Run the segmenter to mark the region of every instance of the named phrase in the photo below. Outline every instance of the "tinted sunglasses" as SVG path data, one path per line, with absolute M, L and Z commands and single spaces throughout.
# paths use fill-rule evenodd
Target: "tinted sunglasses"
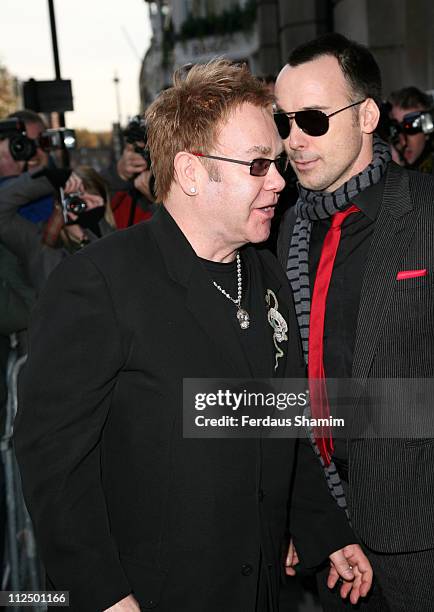
M 293 119 L 301 130 L 308 135 L 313 136 L 321 136 L 327 133 L 329 126 L 329 118 L 347 109 L 363 103 L 365 99 L 344 107 L 327 115 L 327 114 L 319 110 L 314 109 L 292 112 L 279 111 L 274 114 L 274 118 L 277 128 L 282 139 L 288 138 L 291 128 Z
M 286 155 L 281 155 L 274 159 L 260 158 L 254 159 L 250 162 L 223 157 L 210 155 L 194 152 L 193 155 L 206 158 L 217 160 L 231 162 L 251 167 L 250 168 L 250 175 L 257 177 L 262 177 L 267 174 L 272 163 L 274 163 L 279 174 L 283 176 L 288 166 L 288 159 Z

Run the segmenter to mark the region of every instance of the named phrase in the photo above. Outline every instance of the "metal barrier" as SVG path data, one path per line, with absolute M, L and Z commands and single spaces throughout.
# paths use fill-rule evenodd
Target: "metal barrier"
M 42 568 L 37 556 L 34 535 L 31 521 L 24 502 L 19 471 L 12 444 L 13 425 L 17 409 L 17 382 L 19 373 L 26 360 L 27 356 L 18 357 L 18 344 L 14 335 L 11 335 L 11 349 L 8 360 L 6 378 L 8 393 L 6 407 L 6 420 L 4 433 L 1 439 L 0 447 L 5 477 L 6 507 L 7 524 L 5 564 L 1 587 L 2 590 L 31 591 L 43 590 Z M 46 610 L 46 606 L 35 606 L 30 609 L 41 612 Z M 11 610 L 18 610 L 22 609 L 14 606 Z

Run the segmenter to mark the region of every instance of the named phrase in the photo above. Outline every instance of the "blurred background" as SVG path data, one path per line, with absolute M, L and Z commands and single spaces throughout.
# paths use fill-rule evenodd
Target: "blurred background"
M 253 74 L 265 79 L 272 89 L 274 80 L 294 47 L 321 34 L 335 31 L 368 46 L 382 69 L 384 104 L 382 134 L 395 148 L 397 162 L 431 174 L 434 170 L 433 155 L 434 116 L 431 97 L 434 87 L 434 2 L 427 0 L 103 0 L 1 0 L 0 77 L 0 289 L 0 426 L 3 467 L 0 463 L 0 588 L 39 588 L 44 574 L 37 557 L 30 520 L 25 508 L 11 442 L 13 419 L 17 407 L 16 380 L 26 355 L 26 329 L 31 308 L 50 271 L 65 257 L 105 234 L 148 219 L 155 209 L 151 163 L 146 146 L 146 127 L 140 116 L 161 90 L 170 85 L 174 69 L 189 63 L 205 62 L 219 55 L 247 63 Z M 286 609 L 301 612 L 320 611 L 311 575 L 289 580 L 281 605 Z M 296 196 L 295 175 L 288 169 L 284 206 L 290 206 Z M 37 166 L 46 167 L 45 175 L 28 182 L 27 171 Z M 21 114 L 20 121 L 8 119 L 24 108 L 38 114 Z
M 29 81 L 70 80 L 69 99 L 58 100 L 58 111 L 64 110 L 65 125 L 76 130 L 77 148 L 73 155 L 73 162 L 91 164 L 97 169 L 107 166 L 109 159 L 120 155 L 122 147 L 120 127 L 125 127 L 133 116 L 142 112 L 162 88 L 170 84 L 173 70 L 186 63 L 207 61 L 218 54 L 247 62 L 253 73 L 259 76 L 277 75 L 293 47 L 324 32 L 336 31 L 367 45 L 374 54 L 382 70 L 385 95 L 406 85 L 412 85 L 429 92 L 434 88 L 434 40 L 432 34 L 434 19 L 434 4 L 428 0 L 134 0 L 53 1 L 41 0 L 2 0 L 2 33 L 0 45 L 0 119 L 18 108 L 29 108 L 46 115 L 46 123 L 55 128 L 58 121 L 46 100 L 31 100 Z M 53 36 L 57 32 L 56 59 L 53 53 Z M 50 21 L 50 3 L 56 16 Z

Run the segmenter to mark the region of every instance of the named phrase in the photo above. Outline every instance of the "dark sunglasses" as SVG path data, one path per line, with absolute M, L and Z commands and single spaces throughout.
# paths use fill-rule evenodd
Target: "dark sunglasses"
M 277 128 L 282 139 L 288 138 L 293 120 L 297 123 L 298 127 L 306 134 L 312 136 L 321 136 L 327 133 L 329 126 L 329 118 L 347 109 L 363 103 L 365 99 L 344 107 L 327 115 L 322 111 L 314 109 L 292 112 L 279 111 L 274 114 L 274 118 Z
M 250 175 L 257 177 L 262 177 L 266 175 L 272 163 L 274 163 L 279 174 L 283 176 L 288 166 L 288 159 L 286 155 L 281 155 L 274 159 L 260 158 L 256 158 L 249 162 L 229 158 L 210 155 L 194 152 L 193 155 L 200 157 L 229 162 L 236 163 L 250 167 Z

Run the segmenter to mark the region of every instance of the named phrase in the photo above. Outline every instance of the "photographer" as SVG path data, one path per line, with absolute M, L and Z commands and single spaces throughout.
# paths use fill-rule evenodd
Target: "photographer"
M 11 114 L 4 120 L 0 121 L 0 179 L 8 178 L 18 176 L 23 172 L 45 166 L 49 164 L 49 154 L 40 146 L 39 138 L 46 128 L 44 122 L 38 114 L 32 111 L 26 110 L 21 110 Z
M 33 287 L 39 292 L 51 272 L 65 257 L 98 238 L 114 231 L 116 227 L 110 207 L 104 181 L 92 168 L 84 166 L 76 169 L 71 175 L 69 171 L 54 169 L 45 169 L 32 174 L 26 173 L 14 180 L 7 183 L 0 188 L 0 240 L 23 261 L 25 267 Z M 47 223 L 32 223 L 18 214 L 18 209 L 27 202 L 46 195 L 55 195 L 55 204 L 53 212 Z M 63 187 L 63 197 L 58 197 L 57 192 Z
M 6 247 L 0 239 L 0 436 L 4 435 L 6 412 L 5 407 L 8 393 L 7 382 L 8 361 L 11 348 L 11 334 L 17 334 L 19 353 L 26 352 L 26 337 L 24 332 L 27 328 L 31 310 L 36 298 L 35 291 L 31 286 L 20 257 Z M 22 174 L 28 166 L 36 167 L 48 161 L 47 155 L 39 148 L 34 140 L 46 128 L 38 114 L 29 111 L 20 111 L 0 122 L 0 187 L 16 180 L 16 177 Z M 6 506 L 5 477 L 3 465 L 0 465 L 0 574 L 4 576 L 4 547 L 6 527 Z M 40 211 L 47 207 L 52 209 L 52 201 L 36 202 L 34 210 Z
M 16 118 L 20 120 L 24 123 L 27 137 L 35 142 L 35 151 L 33 156 L 27 161 L 25 170 L 29 170 L 30 171 L 50 165 L 50 157 L 47 151 L 40 146 L 39 138 L 47 129 L 45 124 L 41 117 L 34 111 L 23 109 L 10 114 L 7 118 Z
M 47 166 L 56 167 L 48 151 L 52 149 L 43 147 L 41 143 L 43 135 L 47 133 L 45 124 L 37 113 L 27 110 L 20 110 L 13 113 L 5 120 L 0 121 L 0 185 L 15 178 L 24 172 Z M 27 202 L 21 207 L 19 214 L 33 222 L 46 221 L 53 211 L 54 201 L 52 196 L 48 195 L 33 201 Z
M 124 132 L 126 143 L 121 157 L 118 161 L 115 168 L 111 168 L 102 173 L 104 179 L 108 182 L 112 197 L 111 202 L 115 220 L 118 228 L 125 228 L 150 218 L 155 210 L 155 197 L 153 191 L 154 178 L 151 169 L 151 162 L 147 145 L 147 136 L 145 122 L 137 115 L 130 122 Z
M 406 87 L 391 93 L 389 99 L 390 107 L 390 132 L 392 136 L 392 146 L 394 150 L 394 160 L 401 165 L 419 171 L 432 174 L 434 170 L 433 157 L 433 134 L 434 130 L 433 101 L 427 94 L 415 87 Z

